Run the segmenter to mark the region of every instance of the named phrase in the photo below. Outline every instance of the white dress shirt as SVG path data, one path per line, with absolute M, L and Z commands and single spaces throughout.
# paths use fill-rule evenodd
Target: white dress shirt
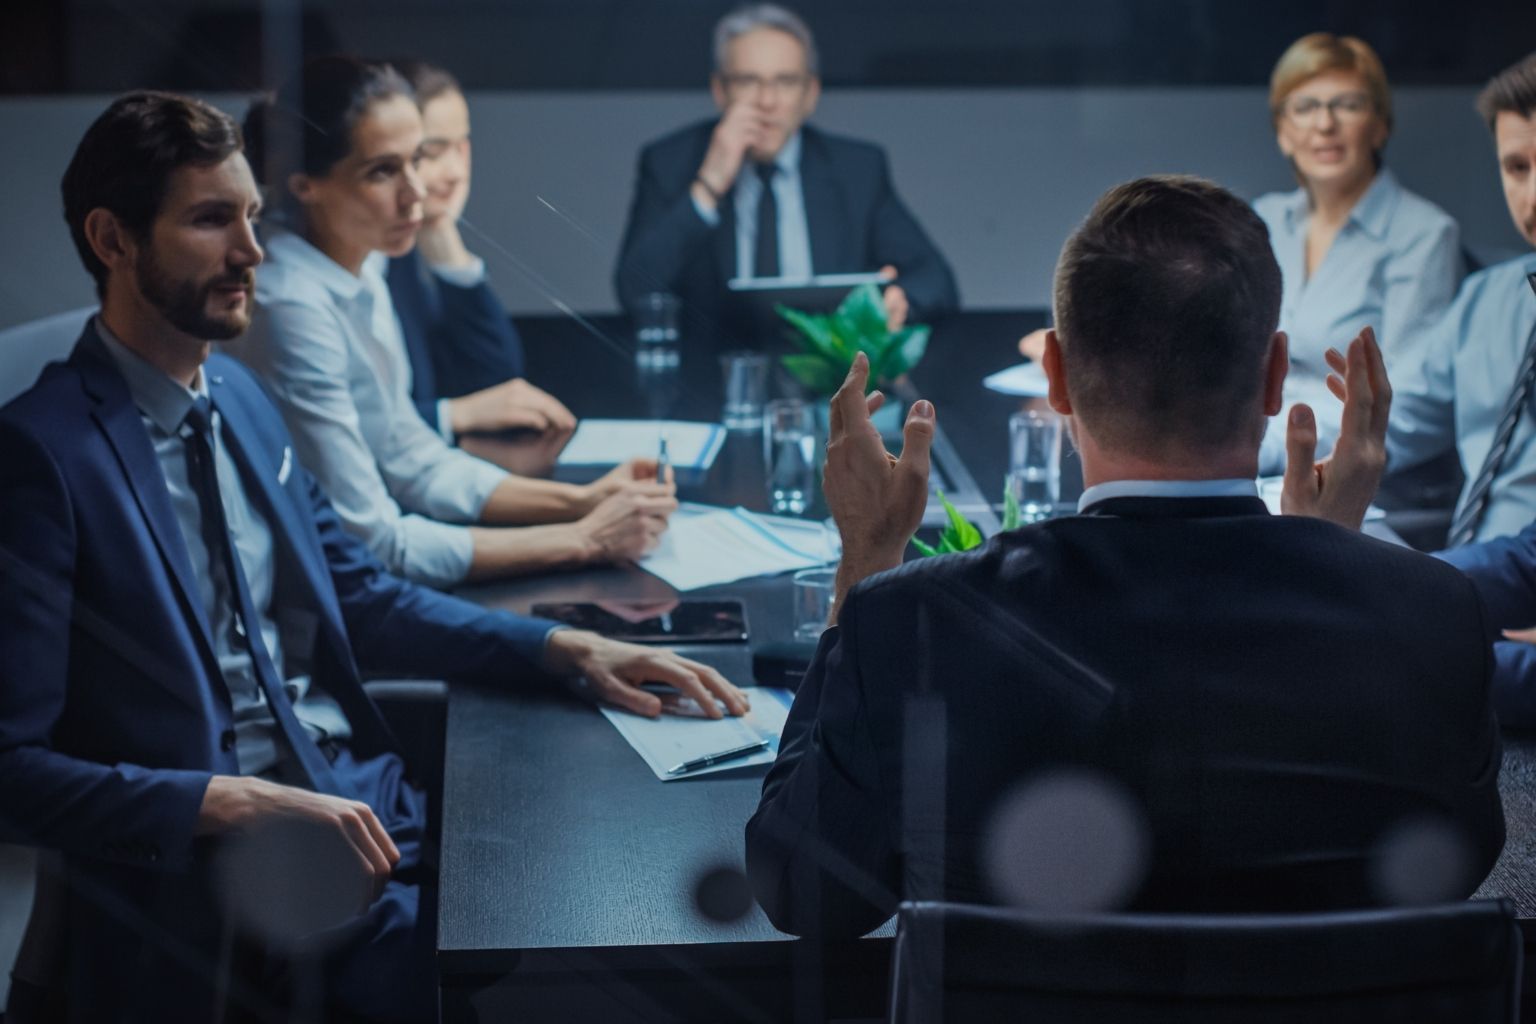
M 491 493 L 509 474 L 451 446 L 421 418 L 410 399 L 410 369 L 399 325 L 382 272 L 383 260 L 371 257 L 356 277 L 297 235 L 279 229 L 268 234 L 266 262 L 257 275 L 257 309 L 250 331 L 231 346 L 271 387 L 297 445 L 299 458 L 320 480 L 345 526 L 364 540 L 392 571 L 414 581 L 440 587 L 458 584 L 468 575 L 474 544 L 465 524 L 476 522 Z
M 783 146 L 773 161 L 777 168 L 773 181 L 778 230 L 779 277 L 805 280 L 813 275 L 809 235 L 799 168 L 802 138 L 798 130 Z M 762 182 L 750 159 L 745 159 L 729 196 L 721 201 L 733 201 L 736 220 L 736 275 L 740 278 L 755 277 L 755 263 L 758 205 L 762 192 Z M 695 209 L 710 226 L 719 225 L 719 210 L 705 208 L 695 201 Z
M 1251 479 L 1233 478 L 1209 480 L 1112 480 L 1086 488 L 1080 497 L 1077 508 L 1080 513 L 1095 504 L 1112 498 L 1133 497 L 1160 498 L 1231 497 L 1259 497 L 1257 482 Z

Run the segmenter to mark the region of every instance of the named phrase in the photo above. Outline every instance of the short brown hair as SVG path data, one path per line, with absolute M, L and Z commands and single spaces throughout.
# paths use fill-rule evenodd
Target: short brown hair
M 1476 109 L 1493 131 L 1499 112 L 1514 112 L 1524 119 L 1536 115 L 1536 53 L 1533 53 L 1493 76 L 1476 98 Z
M 1375 51 L 1364 40 L 1349 36 L 1339 37 L 1325 31 L 1307 35 L 1295 41 L 1282 55 L 1272 71 L 1269 100 L 1273 123 L 1278 127 L 1287 97 L 1305 82 L 1319 75 L 1334 71 L 1354 72 L 1362 78 L 1375 110 L 1390 131 L 1393 121 L 1391 93 L 1383 65 Z
M 243 147 L 240 129 L 231 117 L 201 100 L 164 92 L 138 91 L 119 97 L 94 121 L 80 142 L 61 182 L 64 216 L 80 258 L 96 282 L 98 296 L 105 297 L 107 270 L 91 248 L 83 229 L 87 215 L 95 208 L 107 208 L 133 237 L 143 240 L 159 213 L 174 172 L 185 165 L 216 166 Z
M 1226 449 L 1245 430 L 1258 442 L 1264 358 L 1280 317 L 1281 277 L 1264 224 L 1248 204 L 1217 185 L 1195 177 L 1161 176 L 1138 179 L 1107 191 L 1066 243 L 1058 263 L 1054 291 L 1055 319 L 1073 407 L 1105 445 L 1147 456 Z
M 427 62 L 408 58 L 391 58 L 388 62 L 412 87 L 419 108 L 423 109 L 433 100 L 450 93 L 464 94 L 460 83 L 448 70 Z

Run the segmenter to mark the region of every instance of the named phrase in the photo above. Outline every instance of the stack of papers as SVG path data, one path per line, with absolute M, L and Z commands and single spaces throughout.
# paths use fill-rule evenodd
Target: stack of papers
M 683 716 L 662 715 L 659 719 L 650 719 L 619 709 L 604 706 L 599 709 L 662 781 L 673 781 L 755 765 L 770 764 L 777 755 L 779 740 L 794 696 L 789 690 L 754 687 L 746 690 L 751 702 L 751 711 L 741 718 L 726 717 L 716 720 Z M 679 774 L 671 774 L 668 770 L 687 761 L 750 744 L 763 739 L 769 740 L 769 747 L 753 754 Z
M 685 504 L 673 517 L 659 547 L 638 564 L 680 591 L 827 564 L 841 555 L 837 534 L 819 522 L 756 514 L 739 507 L 731 509 Z
M 669 462 L 678 470 L 708 470 L 725 442 L 726 432 L 720 424 L 678 421 L 583 419 L 557 460 L 560 466 L 603 466 L 616 465 L 637 458 L 657 458 L 661 436 L 667 438 Z
M 1026 362 L 989 375 L 984 380 L 985 386 L 989 389 L 1003 394 L 1030 397 L 1046 397 L 1048 393 L 1048 381 L 1041 365 L 1035 362 Z

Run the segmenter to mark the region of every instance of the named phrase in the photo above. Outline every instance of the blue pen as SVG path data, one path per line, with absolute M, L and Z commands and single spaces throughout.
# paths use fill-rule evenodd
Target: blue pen
M 665 432 L 660 434 L 657 461 L 656 482 L 662 484 L 666 483 L 667 471 L 670 465 L 668 450 L 668 441 Z

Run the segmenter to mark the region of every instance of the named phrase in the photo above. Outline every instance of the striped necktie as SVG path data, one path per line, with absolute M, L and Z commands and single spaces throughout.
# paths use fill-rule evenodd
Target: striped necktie
M 1490 449 L 1461 509 L 1454 519 L 1447 540 L 1447 547 L 1458 547 L 1471 541 L 1475 535 L 1491 498 L 1492 485 L 1502 465 L 1536 378 L 1536 329 L 1533 329 L 1511 390 L 1500 417 Z M 1532 290 L 1536 293 L 1536 272 L 1527 276 Z

